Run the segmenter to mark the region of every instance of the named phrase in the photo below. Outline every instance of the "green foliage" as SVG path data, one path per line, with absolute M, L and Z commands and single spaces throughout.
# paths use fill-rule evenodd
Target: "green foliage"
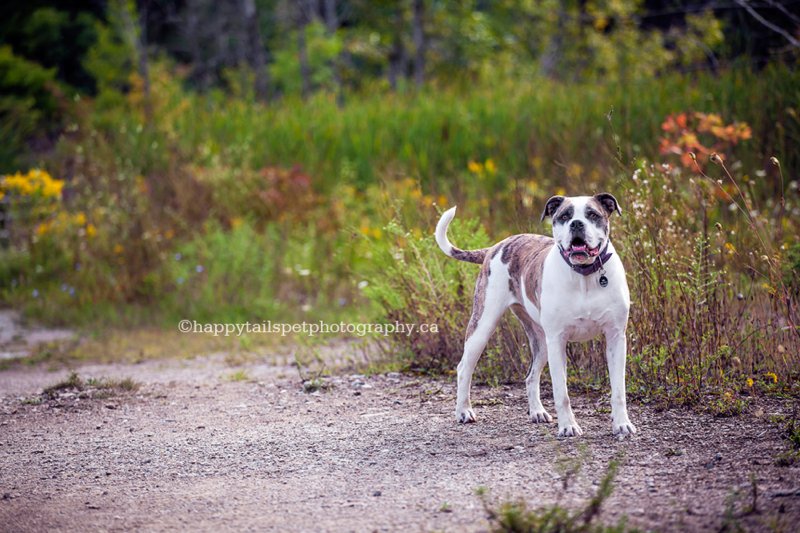
M 272 317 L 285 308 L 285 304 L 279 299 L 277 279 L 280 267 L 280 256 L 274 248 L 278 236 L 274 227 L 269 228 L 262 234 L 256 233 L 250 224 L 245 222 L 227 231 L 218 225 L 212 225 L 201 235 L 177 248 L 174 254 L 164 265 L 163 280 L 153 281 L 156 290 L 171 286 L 166 307 L 173 310 L 173 315 L 181 318 L 188 317 L 201 321 L 217 318 L 224 318 L 231 321 L 259 321 L 264 317 Z
M 58 103 L 56 97 L 55 70 L 46 69 L 13 53 L 9 46 L 0 46 L 0 172 L 18 170 L 19 158 L 24 152 L 25 141 L 40 132 L 40 128 L 50 129 L 53 125 L 47 124 L 47 120 L 52 120 L 57 110 Z
M 333 73 L 331 65 L 333 60 L 338 56 L 342 49 L 342 43 L 339 35 L 328 33 L 324 25 L 317 21 L 305 26 L 304 31 L 307 50 L 308 63 L 311 74 L 311 83 L 314 88 L 331 91 L 335 89 Z M 275 55 L 275 59 L 270 68 L 270 72 L 278 93 L 285 95 L 300 95 L 302 83 L 296 32 L 291 40 L 292 44 L 279 50 Z
M 97 39 L 95 44 L 89 49 L 83 66 L 93 77 L 97 85 L 100 99 L 108 108 L 125 103 L 120 94 L 129 90 L 133 81 L 132 77 L 136 70 L 139 59 L 137 45 L 140 35 L 140 31 L 135 3 L 131 0 L 111 0 L 108 5 L 107 24 L 97 23 L 96 28 Z
M 412 369 L 426 371 L 452 371 L 460 360 L 464 333 L 470 317 L 473 291 L 480 266 L 457 261 L 443 254 L 431 234 L 418 238 L 394 220 L 384 229 L 393 239 L 390 246 L 373 255 L 369 285 L 365 291 L 366 296 L 383 309 L 384 318 L 388 323 L 421 324 L 437 324 L 437 333 L 429 333 L 418 328 L 410 335 L 399 335 L 388 339 L 385 347 L 389 353 L 400 354 Z M 486 349 L 484 364 L 478 369 L 477 378 L 494 385 L 519 377 L 526 370 L 525 361 L 530 359 L 525 347 L 524 335 L 519 327 L 505 327 L 495 334 Z M 490 240 L 477 219 L 454 220 L 450 233 L 451 240 L 464 249 L 482 248 L 490 245 Z
M 604 503 L 612 494 L 614 482 L 619 466 L 618 461 L 611 461 L 595 493 L 582 509 L 573 510 L 558 504 L 534 509 L 530 509 L 525 501 L 509 502 L 502 503 L 497 510 L 490 505 L 484 491 L 478 492 L 481 498 L 494 532 L 502 533 L 620 533 L 637 531 L 626 526 L 624 518 L 614 526 L 604 525 L 597 520 Z
M 798 342 L 797 333 L 784 326 L 793 316 L 775 313 L 773 298 L 786 288 L 776 288 L 780 278 L 779 271 L 763 270 L 763 258 L 776 252 L 757 239 L 757 228 L 770 227 L 765 221 L 755 221 L 748 231 L 742 231 L 740 214 L 729 210 L 712 211 L 721 187 L 709 179 L 700 183 L 693 178 L 686 187 L 681 169 L 641 164 L 630 180 L 621 184 L 634 215 L 623 217 L 617 234 L 632 293 L 636 299 L 631 312 L 629 332 L 629 391 L 668 404 L 704 404 L 715 416 L 739 415 L 745 408 L 748 396 L 760 390 L 768 392 L 770 388 L 756 376 L 769 375 L 773 383 L 788 387 L 795 374 L 795 363 L 781 354 Z M 754 280 L 744 275 L 743 267 L 762 274 Z M 737 250 L 757 250 L 758 254 L 743 255 Z M 778 254 L 774 264 L 783 264 L 786 260 Z M 776 235 L 770 235 L 767 242 L 773 242 Z

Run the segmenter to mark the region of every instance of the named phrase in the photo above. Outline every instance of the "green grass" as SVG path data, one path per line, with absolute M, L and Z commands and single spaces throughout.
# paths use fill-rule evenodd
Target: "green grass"
M 610 133 L 606 116 L 613 107 L 612 119 L 626 158 L 655 155 L 661 122 L 668 114 L 690 110 L 720 113 L 727 120 L 747 121 L 753 128 L 756 140 L 742 145 L 739 157 L 747 167 L 758 168 L 770 154 L 779 157 L 789 172 L 798 167 L 798 155 L 791 148 L 791 138 L 797 138 L 800 123 L 791 103 L 797 101 L 800 73 L 782 66 L 772 66 L 759 73 L 739 68 L 716 75 L 701 73 L 690 76 L 674 74 L 623 83 L 589 84 L 562 84 L 544 79 L 503 80 L 471 86 L 469 90 L 445 89 L 419 93 L 363 95 L 349 99 L 345 110 L 338 108 L 332 95 L 318 94 L 305 103 L 291 98 L 269 106 L 221 101 L 212 103 L 203 96 L 191 96 L 190 112 L 176 122 L 182 148 L 199 156 L 198 164 L 213 166 L 220 160 L 229 165 L 256 168 L 276 164 L 289 167 L 298 164 L 317 178 L 317 183 L 328 189 L 341 178 L 364 186 L 392 175 L 410 175 L 437 191 L 448 192 L 461 188 L 453 180 L 463 173 L 469 160 L 495 159 L 506 182 L 526 175 L 552 185 L 566 176 L 566 166 L 576 163 L 599 172 L 593 181 L 604 179 L 604 167 L 614 166 L 615 152 L 609 148 Z
M 247 370 L 239 370 L 226 375 L 225 378 L 226 381 L 235 382 L 242 382 L 252 380 Z
M 621 533 L 639 531 L 626 526 L 624 517 L 615 525 L 600 524 L 599 517 L 603 505 L 613 492 L 614 479 L 620 464 L 616 461 L 611 461 L 605 475 L 601 480 L 595 493 L 581 508 L 575 509 L 568 508 L 558 503 L 533 509 L 523 500 L 503 502 L 498 505 L 490 503 L 485 489 L 479 489 L 477 493 L 483 504 L 490 522 L 491 530 L 497 533 Z

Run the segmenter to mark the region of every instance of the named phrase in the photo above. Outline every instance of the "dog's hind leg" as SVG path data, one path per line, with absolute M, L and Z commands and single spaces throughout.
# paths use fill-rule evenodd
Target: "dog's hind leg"
M 491 335 L 495 329 L 500 318 L 510 303 L 511 296 L 508 290 L 508 270 L 498 259 L 484 264 L 476 284 L 472 313 L 467 330 L 463 354 L 457 369 L 457 393 L 456 420 L 461 423 L 468 423 L 477 420 L 471 406 L 470 393 L 472 376 L 478 361 Z
M 546 340 L 543 329 L 532 320 L 525 310 L 519 305 L 512 305 L 512 311 L 519 320 L 527 336 L 532 357 L 529 371 L 526 378 L 526 386 L 529 403 L 528 413 L 531 421 L 535 423 L 548 423 L 553 421 L 552 417 L 544 408 L 541 402 L 540 391 L 540 381 L 542 372 L 547 361 Z

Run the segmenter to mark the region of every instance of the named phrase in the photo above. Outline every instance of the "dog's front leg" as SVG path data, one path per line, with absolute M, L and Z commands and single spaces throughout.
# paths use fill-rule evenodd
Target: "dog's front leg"
M 563 336 L 547 336 L 547 354 L 553 390 L 554 400 L 558 418 L 559 437 L 569 437 L 582 435 L 582 430 L 575 420 L 567 390 L 566 358 L 566 342 Z
M 626 403 L 626 394 L 625 375 L 627 346 L 625 330 L 614 329 L 606 332 L 607 356 L 607 361 L 611 386 L 612 430 L 615 435 L 629 435 L 636 433 L 636 428 L 629 420 Z

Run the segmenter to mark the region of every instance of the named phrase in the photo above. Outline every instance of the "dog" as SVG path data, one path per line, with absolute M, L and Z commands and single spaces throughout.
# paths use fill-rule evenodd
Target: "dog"
M 611 384 L 612 432 L 616 435 L 633 435 L 637 430 L 629 419 L 626 402 L 625 371 L 627 347 L 626 331 L 630 305 L 630 296 L 623 265 L 610 239 L 610 217 L 622 213 L 616 198 L 607 192 L 593 196 L 552 196 L 545 205 L 540 221 L 550 216 L 553 223 L 553 238 L 535 234 L 516 234 L 490 247 L 477 250 L 461 250 L 451 244 L 447 236 L 448 227 L 455 215 L 456 206 L 443 213 L 437 225 L 435 236 L 437 243 L 445 254 L 455 259 L 482 265 L 476 283 L 472 313 L 467 327 L 463 356 L 457 368 L 456 420 L 461 423 L 475 422 L 476 418 L 470 402 L 470 389 L 473 372 L 484 348 L 504 312 L 509 308 L 520 321 L 529 341 L 532 359 L 526 382 L 530 421 L 537 423 L 549 423 L 553 420 L 540 401 L 540 379 L 545 363 L 549 363 L 559 437 L 579 436 L 583 433 L 574 416 L 567 389 L 566 342 L 591 340 L 604 333 L 607 347 L 606 355 Z

